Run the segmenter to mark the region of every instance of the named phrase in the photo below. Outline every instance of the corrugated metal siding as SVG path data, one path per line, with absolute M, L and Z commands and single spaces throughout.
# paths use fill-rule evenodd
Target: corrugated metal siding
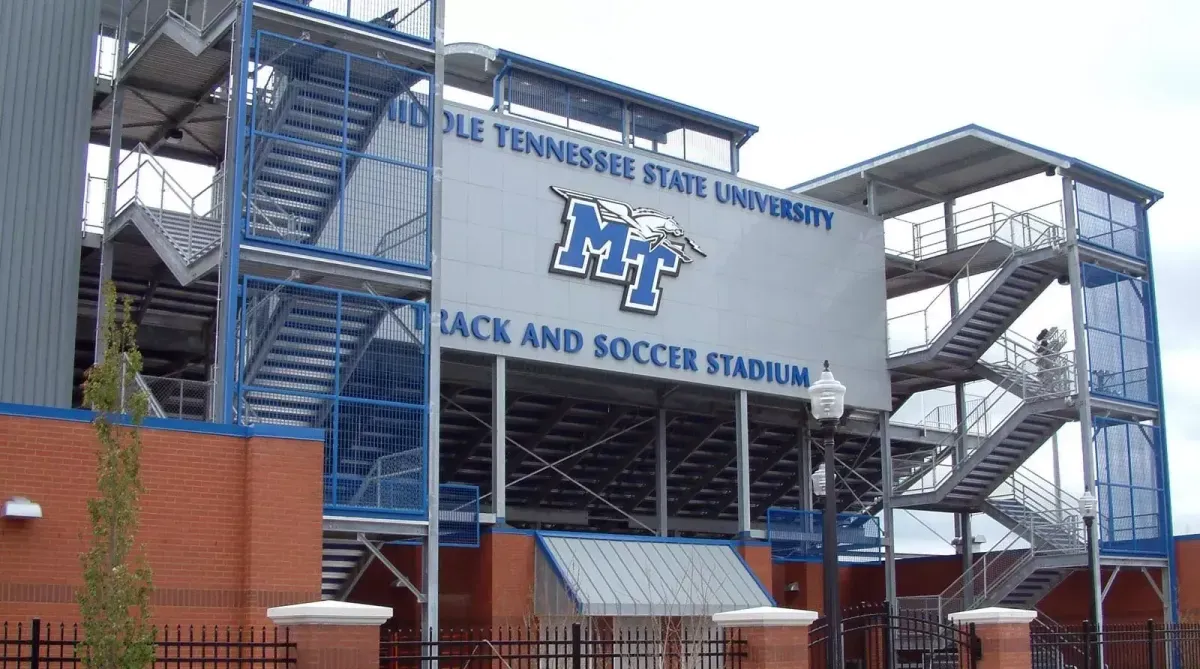
M 0 401 L 57 406 L 70 406 L 77 304 L 81 216 L 86 170 L 86 155 L 93 76 L 94 43 L 99 17 L 99 2 L 92 0 L 6 0 L 0 3 L 0 144 Z
M 552 536 L 541 538 L 546 554 L 564 585 L 579 606 L 579 613 L 589 616 L 706 616 L 725 611 L 772 605 L 771 601 L 746 565 L 729 545 L 671 542 L 617 540 Z

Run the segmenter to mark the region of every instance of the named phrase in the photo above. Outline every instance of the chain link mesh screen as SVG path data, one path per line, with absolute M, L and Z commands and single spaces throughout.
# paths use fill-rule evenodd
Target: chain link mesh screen
M 1096 395 L 1149 404 L 1157 403 L 1159 398 L 1157 347 L 1153 340 L 1151 287 L 1144 281 L 1097 266 L 1085 264 L 1082 270 L 1088 360 L 1091 392 Z
M 1093 424 L 1097 471 L 1097 495 L 1099 504 L 1101 549 L 1107 552 L 1152 555 L 1165 555 L 1168 548 L 1161 468 L 1161 431 L 1157 426 L 1122 421 L 1106 418 L 1095 418 Z

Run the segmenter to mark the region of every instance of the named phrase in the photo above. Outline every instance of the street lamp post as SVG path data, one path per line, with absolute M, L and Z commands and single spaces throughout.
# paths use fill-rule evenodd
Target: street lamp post
M 1079 511 L 1085 527 L 1085 540 L 1087 548 L 1087 565 L 1089 581 L 1094 583 L 1098 580 L 1096 574 L 1098 567 L 1092 547 L 1094 542 L 1094 524 L 1098 511 L 1098 501 L 1095 495 L 1090 491 L 1086 491 L 1079 497 Z M 1091 640 L 1095 644 L 1092 651 L 1089 655 L 1092 661 L 1092 667 L 1102 667 L 1102 649 L 1100 641 L 1102 630 L 1094 626 L 1101 625 L 1100 609 L 1101 603 L 1094 588 L 1089 588 L 1090 596 L 1090 619 L 1092 623 L 1094 632 Z
M 821 376 L 810 388 L 813 415 L 821 427 L 824 454 L 823 479 L 819 482 L 814 474 L 814 489 L 817 495 L 824 494 L 822 557 L 826 619 L 828 624 L 826 662 L 827 669 L 841 669 L 841 640 L 840 635 L 841 619 L 839 589 L 837 525 L 837 495 L 835 475 L 835 440 L 837 425 L 844 412 L 845 386 L 835 380 L 829 369 L 829 362 L 825 361 Z

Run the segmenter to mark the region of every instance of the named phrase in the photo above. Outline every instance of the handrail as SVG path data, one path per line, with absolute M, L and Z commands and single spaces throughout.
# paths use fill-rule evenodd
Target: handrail
M 914 490 L 918 482 L 934 473 L 933 480 L 930 485 L 922 485 L 917 491 L 926 492 L 937 489 L 945 479 L 953 473 L 954 468 L 946 462 L 957 452 L 957 445 L 963 435 L 975 437 L 977 449 L 987 438 L 974 436 L 975 426 L 986 420 L 993 409 L 1011 395 L 1015 395 L 1019 401 L 995 424 L 997 428 L 1005 423 L 1026 401 L 1068 396 L 1073 393 L 1073 354 L 1069 352 L 1046 357 L 1062 358 L 1061 364 L 1053 368 L 1039 368 L 1039 377 L 997 370 L 1004 374 L 1003 383 L 996 386 L 965 419 L 965 429 L 957 429 L 944 437 L 933 450 L 931 454 L 923 455 L 919 462 L 907 461 L 903 458 L 896 458 L 900 470 L 911 467 L 914 471 L 895 483 L 895 492 L 902 493 Z M 1060 379 L 1066 383 L 1046 384 L 1040 377 Z M 970 449 L 965 456 L 970 456 L 976 449 Z
M 1009 247 L 1009 254 L 1000 262 L 1001 266 L 1019 253 L 1048 246 L 1061 237 L 1061 227 L 1032 213 L 1049 206 L 1059 206 L 1057 201 L 1024 211 L 1012 213 L 1002 219 L 988 218 L 989 235 L 981 241 L 1001 240 Z M 959 283 L 965 283 L 967 288 L 965 297 L 960 294 L 960 301 L 967 304 L 988 285 L 993 277 L 984 280 L 975 288 L 970 287 L 973 275 L 983 272 L 972 271 L 977 259 L 986 249 L 986 245 L 980 245 L 955 274 L 929 301 L 924 307 L 887 318 L 889 336 L 896 331 L 895 325 L 905 319 L 910 320 L 917 316 L 921 316 L 923 336 L 922 343 L 902 348 L 893 348 L 889 342 L 888 352 L 889 356 L 901 355 L 926 348 L 949 328 L 954 319 L 950 318 L 931 336 L 930 311 L 949 297 L 949 290 L 959 290 Z M 981 225 L 973 229 L 985 227 Z
M 218 189 L 224 179 L 224 171 L 218 171 L 210 183 L 195 195 L 190 194 L 166 169 L 144 144 L 140 144 L 117 164 L 117 203 L 114 210 L 119 211 L 131 202 L 136 202 L 146 210 L 160 229 L 176 247 L 186 264 L 210 251 L 220 240 L 220 234 L 207 234 L 197 238 L 197 221 L 203 221 L 219 224 L 221 220 L 220 209 L 222 204 Z M 161 212 L 169 212 L 187 216 L 187 238 L 180 240 L 166 230 Z M 157 200 L 148 202 L 143 187 L 143 169 L 148 169 L 158 180 Z M 197 202 L 206 196 L 210 202 L 208 208 L 199 213 Z M 153 181 L 147 180 L 147 185 L 153 185 Z

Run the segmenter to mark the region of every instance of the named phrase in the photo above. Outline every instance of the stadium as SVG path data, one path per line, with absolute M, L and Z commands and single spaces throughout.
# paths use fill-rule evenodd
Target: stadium
M 0 291 L 8 316 L 0 332 L 0 501 L 8 499 L 0 543 L 0 612 L 69 618 L 93 459 L 82 380 L 99 355 L 104 283 L 131 300 L 143 364 L 130 391 L 146 393 L 144 533 L 163 621 L 262 621 L 265 607 L 324 599 L 392 606 L 395 626 L 434 628 L 578 615 L 625 621 L 772 605 L 823 611 L 823 507 L 835 502 L 841 602 L 885 601 L 902 610 L 944 614 L 992 606 L 1032 609 L 1067 623 L 1088 619 L 1088 597 L 1102 599 L 1105 619 L 1175 621 L 1186 542 L 1173 536 L 1148 212 L 1164 193 L 1100 167 L 972 124 L 781 189 L 740 179 L 740 152 L 757 126 L 489 45 L 444 42 L 441 0 L 102 0 L 96 3 L 43 2 L 6 15 L 5 42 L 39 67 L 5 73 L 14 96 L 3 119 L 7 172 L 0 185 Z M 895 515 L 916 510 L 955 516 L 959 554 L 911 559 L 895 551 Z M 1082 498 L 1024 465 L 1066 425 L 1080 434 Z M 827 367 L 846 392 L 836 427 L 815 418 L 812 392 Z M 991 194 L 1027 181 L 1051 186 L 1054 201 L 1034 207 L 990 201 Z M 1071 304 L 1049 328 L 1023 317 L 1051 291 Z M 983 516 L 1007 533 L 978 548 L 971 522 Z

